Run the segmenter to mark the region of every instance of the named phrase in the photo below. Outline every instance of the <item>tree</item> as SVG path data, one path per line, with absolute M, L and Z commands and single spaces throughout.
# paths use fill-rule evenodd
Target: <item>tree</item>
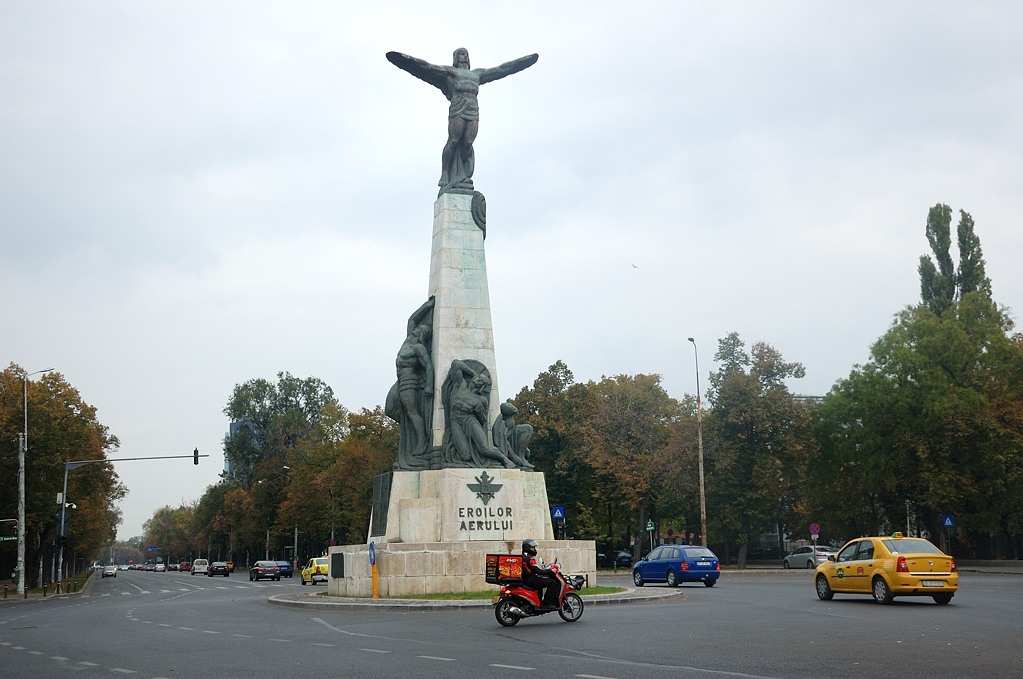
M 297 379 L 286 372 L 281 372 L 275 385 L 264 379 L 254 379 L 235 387 L 224 412 L 232 422 L 241 424 L 225 442 L 225 455 L 233 467 L 235 478 L 248 485 L 260 480 L 267 471 L 278 469 L 286 463 L 288 450 L 317 425 L 325 406 L 340 407 L 333 395 L 333 390 L 318 378 Z
M 581 426 L 589 407 L 590 385 L 575 383 L 573 374 L 566 364 L 559 360 L 538 376 L 530 387 L 523 388 L 512 401 L 519 411 L 517 421 L 533 426 L 533 435 L 529 445 L 531 462 L 536 470 L 544 473 L 549 502 L 566 507 L 569 518 L 566 528 L 567 536 L 579 539 L 593 539 L 603 542 L 607 551 L 628 546 L 631 533 L 632 510 L 611 476 L 603 473 L 591 465 Z
M 809 409 L 788 390 L 783 380 L 804 377 L 805 371 L 801 364 L 784 362 L 779 352 L 765 343 L 755 343 L 748 354 L 738 334 L 733 332 L 721 340 L 715 358 L 721 368 L 710 378 L 710 399 L 712 406 L 706 419 L 711 455 L 708 487 L 712 489 L 715 520 L 727 537 L 738 541 L 738 561 L 740 568 L 745 566 L 748 544 L 756 532 L 775 525 L 781 533 L 797 511 L 796 503 L 800 497 L 806 462 L 813 450 Z
M 956 301 L 971 292 L 979 292 L 987 297 L 991 297 L 991 284 L 985 273 L 985 268 L 979 238 L 975 235 L 973 219 L 967 212 L 960 210 L 960 219 L 957 229 L 957 240 L 959 252 L 959 266 L 957 271 L 953 264 L 950 230 L 951 218 L 951 208 L 944 204 L 937 204 L 929 210 L 926 228 L 926 235 L 934 257 L 921 256 L 918 270 L 921 280 L 921 294 L 923 303 L 934 313 L 940 316 Z
M 60 373 L 50 372 L 27 382 L 30 451 L 26 458 L 26 582 L 31 586 L 40 586 L 39 579 L 51 580 L 57 576 L 55 555 L 59 548 L 59 515 L 54 500 L 63 487 L 65 463 L 70 460 L 98 460 L 70 472 L 67 499 L 77 505 L 66 525 L 68 536 L 64 542 L 65 564 L 75 564 L 75 554 L 91 558 L 114 539 L 120 515 L 114 504 L 126 493 L 111 465 L 102 462 L 120 443 L 97 418 L 96 411 Z M 12 363 L 0 376 L 0 515 L 17 516 L 18 436 L 24 425 L 24 394 L 21 376 L 26 371 Z M 14 553 L 0 557 L 0 569 L 14 570 Z M 43 563 L 53 566 L 44 572 Z
M 600 474 L 611 480 L 633 514 L 634 557 L 638 557 L 651 507 L 664 495 L 668 480 L 680 475 L 678 450 L 669 445 L 671 440 L 669 425 L 679 419 L 680 411 L 678 402 L 670 398 L 660 385 L 660 377 L 656 375 L 619 376 L 604 378 L 598 383 L 588 385 L 589 396 L 585 413 L 580 423 L 581 437 L 589 454 L 589 465 Z
M 921 302 L 898 313 L 890 329 L 871 347 L 871 360 L 838 384 L 822 405 L 819 431 L 823 454 L 814 466 L 815 487 L 827 493 L 831 502 L 820 504 L 849 535 L 883 532 L 909 524 L 916 530 L 946 538 L 939 521 L 942 514 L 954 514 L 961 545 L 978 556 L 1020 552 L 1023 514 L 1018 492 L 1023 451 L 1023 359 L 1020 336 L 1010 337 L 1013 324 L 1006 311 L 994 303 L 972 217 L 962 210 L 958 231 L 959 267 L 953 268 L 949 232 L 951 210 L 940 204 L 930 209 L 926 234 L 935 260 L 921 257 Z

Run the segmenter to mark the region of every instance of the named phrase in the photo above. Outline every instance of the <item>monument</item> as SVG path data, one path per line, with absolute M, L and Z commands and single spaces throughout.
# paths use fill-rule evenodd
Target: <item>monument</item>
M 595 576 L 595 544 L 591 541 L 555 541 L 544 477 L 529 461 L 530 425 L 516 423 L 516 406 L 499 400 L 496 358 L 484 246 L 486 231 L 486 201 L 473 185 L 475 158 L 473 146 L 479 127 L 479 86 L 515 74 L 537 63 L 536 53 L 489 68 L 471 69 L 467 49 L 454 50 L 452 66 L 438 65 L 393 51 L 385 57 L 397 67 L 440 89 L 450 103 L 446 144 L 442 149 L 439 191 L 433 210 L 433 231 L 427 300 L 410 315 L 395 360 L 396 380 L 385 398 L 385 412 L 400 425 L 400 442 L 392 471 L 374 478 L 374 496 L 368 543 L 331 548 L 330 594 L 346 596 L 396 595 L 485 590 L 485 553 L 517 553 L 524 538 L 540 539 L 545 554 L 556 555 L 567 571 Z

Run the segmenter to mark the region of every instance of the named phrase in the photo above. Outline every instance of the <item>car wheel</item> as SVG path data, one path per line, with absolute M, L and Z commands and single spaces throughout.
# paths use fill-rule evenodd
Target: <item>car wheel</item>
M 251 573 L 249 577 L 250 581 L 250 582 L 255 580 L 255 578 Z
M 806 567 L 811 569 L 814 568 L 814 564 L 813 560 L 808 560 L 807 563 Z
M 673 570 L 669 570 L 666 576 L 666 580 L 668 587 L 677 587 L 679 583 L 676 575 Z
M 788 561 L 789 560 L 783 560 L 782 567 L 783 565 L 783 569 L 790 569 L 791 567 Z
M 280 581 L 280 576 L 277 576 L 273 579 L 276 581 Z
M 300 582 L 302 586 L 306 586 L 306 582 L 303 577 L 300 577 Z
M 943 605 L 949 604 L 953 597 L 953 594 L 949 593 L 934 595 L 933 598 L 936 604 Z
M 715 586 L 716 582 L 716 580 L 705 580 L 704 583 L 706 587 L 711 587 Z
M 816 590 L 819 600 L 828 601 L 833 599 L 834 593 L 830 586 L 826 577 L 824 574 L 819 574 L 816 579 Z
M 874 599 L 880 604 L 886 605 L 891 603 L 893 599 L 892 592 L 883 578 L 879 576 L 874 579 L 872 586 L 872 591 Z
M 638 570 L 633 570 L 633 578 L 634 584 L 638 587 L 642 587 L 644 584 L 644 580 L 641 574 Z

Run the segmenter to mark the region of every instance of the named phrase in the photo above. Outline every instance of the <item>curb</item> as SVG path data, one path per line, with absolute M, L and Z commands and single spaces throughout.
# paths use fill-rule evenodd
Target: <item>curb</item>
M 426 611 L 492 608 L 493 604 L 490 600 L 451 600 L 413 599 L 368 599 L 345 597 L 332 598 L 319 594 L 281 594 L 272 596 L 267 599 L 268 604 L 318 610 L 408 610 Z M 634 587 L 620 593 L 583 596 L 584 606 L 656 603 L 685 599 L 684 590 L 665 588 L 652 588 L 641 593 Z

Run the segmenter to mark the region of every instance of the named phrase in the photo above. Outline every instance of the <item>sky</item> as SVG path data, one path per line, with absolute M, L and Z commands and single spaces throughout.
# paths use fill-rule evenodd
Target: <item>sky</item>
M 112 458 L 208 454 L 197 468 L 190 460 L 116 462 L 115 469 L 127 488 L 119 539 L 136 536 L 156 508 L 195 502 L 223 469 L 224 409 L 235 385 L 284 372 L 324 380 L 349 411 L 383 405 L 409 314 L 427 298 L 434 203 L 448 107 L 440 91 L 389 64 L 384 55 L 393 50 L 445 65 L 456 47 L 468 48 L 473 67 L 488 67 L 538 52 L 534 67 L 482 87 L 474 182 L 488 202 L 486 251 L 501 400 L 511 397 L 560 359 L 580 382 L 621 374 L 658 373 L 668 394 L 681 398 L 706 386 L 719 340 L 734 330 L 749 345 L 764 341 L 807 370 L 791 390 L 820 396 L 869 358 L 870 346 L 890 327 L 895 313 L 919 301 L 918 259 L 929 252 L 924 230 L 929 207 L 941 202 L 973 215 L 997 303 L 1023 308 L 1023 233 L 1016 221 L 1023 167 L 1023 4 L 1016 2 L 651 1 L 632 7 L 616 2 L 423 3 L 419 2 L 58 2 L 0 2 L 0 362 L 33 370 L 56 368 L 122 444 Z

